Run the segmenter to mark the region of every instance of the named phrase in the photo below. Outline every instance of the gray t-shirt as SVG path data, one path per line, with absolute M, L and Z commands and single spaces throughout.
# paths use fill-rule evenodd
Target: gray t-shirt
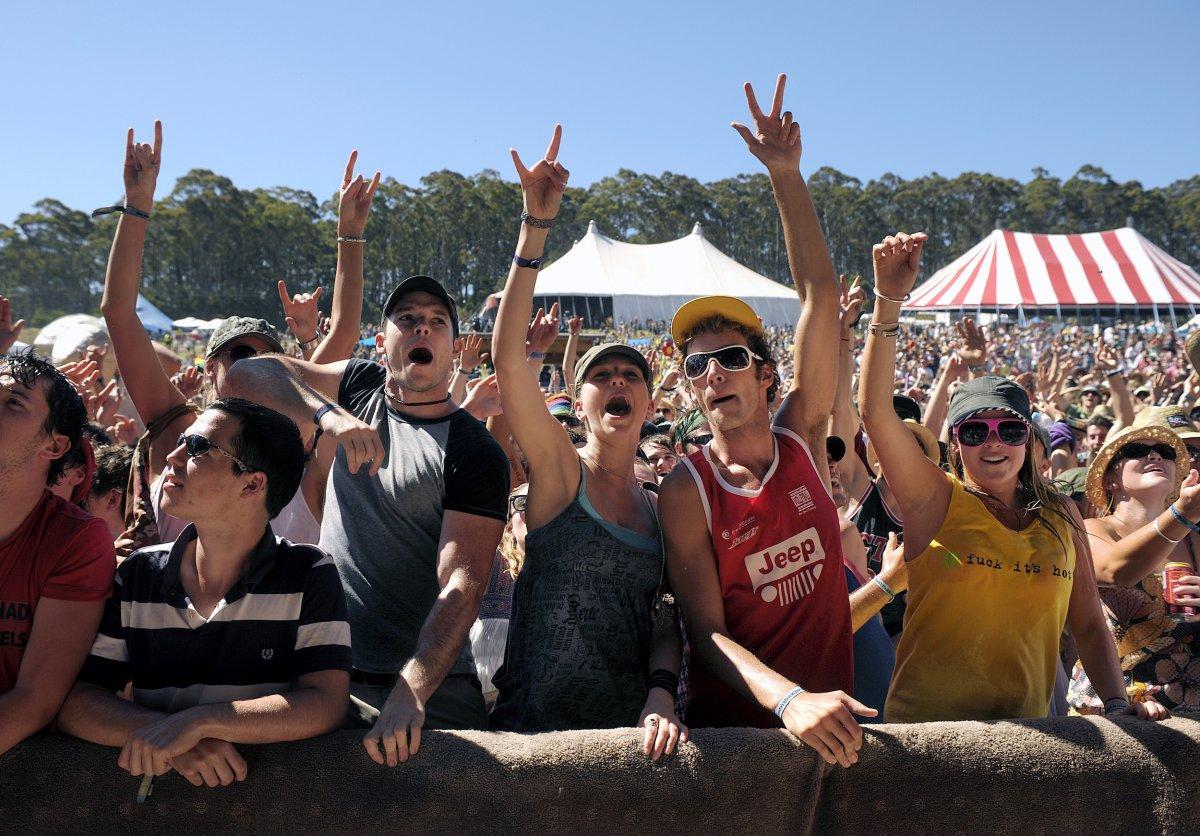
M 344 451 L 339 447 L 328 481 L 320 545 L 333 557 L 345 586 L 355 669 L 378 673 L 397 673 L 413 654 L 422 627 L 440 591 L 436 570 L 443 515 L 447 509 L 505 521 L 509 480 L 508 465 L 502 450 L 479 421 L 461 409 L 443 418 L 428 420 L 401 415 L 389 405 L 382 389 L 387 372 L 373 361 L 354 359 L 348 363 L 340 385 L 338 404 L 379 431 L 386 457 L 374 478 L 362 467 L 357 475 L 349 472 Z M 474 673 L 468 644 L 451 673 Z

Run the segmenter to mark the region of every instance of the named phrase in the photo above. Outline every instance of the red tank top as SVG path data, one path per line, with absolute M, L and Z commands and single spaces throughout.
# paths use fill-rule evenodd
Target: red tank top
M 806 442 L 789 430 L 775 427 L 776 457 L 757 491 L 735 488 L 722 479 L 710 459 L 707 445 L 684 460 L 699 489 L 716 558 L 726 624 L 731 637 L 774 670 L 812 692 L 843 691 L 852 695 L 854 681 L 852 631 L 837 509 L 817 471 Z M 694 655 L 690 676 L 688 722 L 691 726 L 780 726 L 773 713 L 745 699 L 708 672 Z

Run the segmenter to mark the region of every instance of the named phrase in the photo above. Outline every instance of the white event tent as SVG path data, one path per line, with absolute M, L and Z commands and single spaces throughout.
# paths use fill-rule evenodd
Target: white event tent
M 617 241 L 600 234 L 592 220 L 585 235 L 565 254 L 540 272 L 533 305 L 547 308 L 558 300 L 564 318 L 572 314 L 583 316 L 587 328 L 599 327 L 608 316 L 617 321 L 670 320 L 679 306 L 696 296 L 715 295 L 736 296 L 752 306 L 767 326 L 792 327 L 799 318 L 800 305 L 796 290 L 752 271 L 726 255 L 706 240 L 698 222 L 689 235 L 671 242 L 643 245 Z

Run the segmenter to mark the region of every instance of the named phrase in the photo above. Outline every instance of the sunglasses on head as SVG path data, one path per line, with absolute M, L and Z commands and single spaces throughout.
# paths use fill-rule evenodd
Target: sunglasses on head
M 242 343 L 229 347 L 224 347 L 214 354 L 218 355 L 227 354 L 231 363 L 257 356 L 258 354 L 267 352 L 261 352 L 250 345 Z
M 703 446 L 711 442 L 714 436 L 710 433 L 708 434 L 699 434 L 691 436 L 685 439 L 685 445 L 690 445 Z
M 1001 443 L 1010 447 L 1017 447 L 1025 445 L 1029 439 L 1030 427 L 1025 421 L 1015 418 L 973 418 L 964 421 L 954 427 L 954 434 L 961 446 L 968 447 L 983 446 L 994 433 Z
M 700 378 L 708 369 L 710 360 L 715 360 L 720 367 L 727 371 L 740 371 L 750 366 L 752 359 L 763 360 L 763 358 L 750 350 L 746 345 L 731 345 L 706 352 L 698 352 L 688 355 L 684 362 L 684 373 L 690 379 Z
M 194 459 L 202 457 L 211 451 L 215 451 L 229 458 L 243 470 L 249 472 L 255 470 L 247 465 L 234 455 L 219 446 L 207 438 L 197 434 L 187 434 L 178 436 L 177 447 L 184 446 L 189 458 Z
M 521 513 L 525 512 L 527 505 L 527 494 L 515 494 L 509 498 L 509 511 L 510 515 L 516 513 Z
M 1127 459 L 1137 459 L 1144 458 L 1152 452 L 1156 453 L 1162 460 L 1175 461 L 1177 457 L 1175 448 L 1168 444 L 1149 444 L 1138 442 L 1133 442 L 1123 446 L 1118 453 L 1118 458 Z

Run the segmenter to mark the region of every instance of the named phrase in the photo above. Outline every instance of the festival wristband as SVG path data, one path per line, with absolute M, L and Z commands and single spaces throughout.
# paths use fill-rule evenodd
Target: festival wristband
M 1200 533 L 1200 527 L 1186 518 L 1175 508 L 1174 503 L 1168 506 L 1173 515 L 1178 522 L 1183 525 L 1191 531 Z
M 540 269 L 542 262 L 542 258 L 527 259 L 515 254 L 513 261 L 518 267 L 534 269 L 536 270 Z
M 1157 517 L 1154 520 L 1154 526 L 1157 533 L 1161 538 L 1169 543 L 1174 544 L 1181 542 L 1183 538 L 1175 539 L 1167 536 L 1163 531 Z
M 545 358 L 546 354 L 545 352 L 533 351 L 535 352 L 530 352 L 529 357 L 531 359 L 541 360 Z
M 773 711 L 778 718 L 782 719 L 787 708 L 794 699 L 801 694 L 806 693 L 802 687 L 796 686 L 781 699 Z
M 90 214 L 93 218 L 116 212 L 131 215 L 146 220 L 150 220 L 150 214 L 127 204 L 119 204 L 101 208 L 95 210 Z
M 877 575 L 872 578 L 873 583 L 881 589 L 884 593 L 888 595 L 889 603 L 893 602 L 897 596 L 897 593 L 885 582 Z
M 1115 711 L 1123 711 L 1129 708 L 1130 704 L 1126 698 L 1122 697 L 1115 697 L 1104 701 L 1104 711 L 1106 715 Z
M 319 427 L 322 417 L 329 412 L 336 411 L 338 408 L 337 404 L 327 403 L 316 411 L 313 416 L 313 423 Z

